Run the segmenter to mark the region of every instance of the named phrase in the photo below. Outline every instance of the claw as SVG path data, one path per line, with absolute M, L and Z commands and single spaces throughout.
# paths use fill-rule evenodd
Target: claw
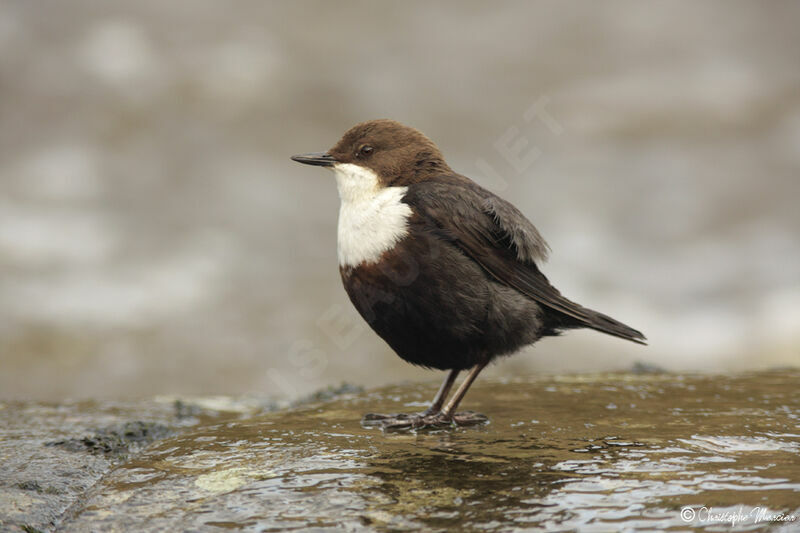
M 368 413 L 363 416 L 361 423 L 362 427 L 383 427 L 389 424 L 407 422 L 419 417 L 420 415 L 416 414 L 396 413 L 392 414 Z
M 361 425 L 366 428 L 378 427 L 387 432 L 395 432 L 450 428 L 488 424 L 489 418 L 482 414 L 469 411 L 457 413 L 453 415 L 447 415 L 440 413 L 430 413 L 426 412 L 414 414 L 397 413 L 393 414 L 368 413 L 362 418 Z

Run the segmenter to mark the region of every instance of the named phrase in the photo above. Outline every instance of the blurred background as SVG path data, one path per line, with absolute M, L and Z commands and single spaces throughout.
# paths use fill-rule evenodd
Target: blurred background
M 337 194 L 332 174 L 290 162 L 290 154 L 329 149 L 353 123 L 386 116 L 419 128 L 438 143 L 452 167 L 514 202 L 538 227 L 554 250 L 543 270 L 565 295 L 644 330 L 651 342 L 646 348 L 588 331 L 546 340 L 490 368 L 492 374 L 623 370 L 638 360 L 676 371 L 728 372 L 800 364 L 800 4 L 793 2 L 569 2 L 237 2 L 5 1 L 0 4 L 0 396 L 8 398 L 129 398 L 163 394 L 263 394 L 287 399 L 342 381 L 368 386 L 403 380 L 439 380 L 441 375 L 405 364 L 361 322 L 341 288 L 336 259 Z

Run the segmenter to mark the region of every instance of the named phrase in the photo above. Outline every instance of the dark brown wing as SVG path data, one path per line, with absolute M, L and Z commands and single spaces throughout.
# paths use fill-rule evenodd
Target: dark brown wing
M 574 320 L 578 326 L 588 327 L 618 337 L 644 344 L 645 338 L 642 333 L 605 315 L 579 305 L 562 296 L 550 283 L 535 263 L 547 258 L 548 247 L 534 226 L 514 206 L 462 176 L 449 175 L 412 185 L 405 198 L 440 237 L 453 243 L 498 281 L 517 290 L 541 304 Z

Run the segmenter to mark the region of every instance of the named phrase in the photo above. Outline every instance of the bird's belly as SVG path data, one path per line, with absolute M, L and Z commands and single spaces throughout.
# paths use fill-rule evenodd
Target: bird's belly
M 503 353 L 508 353 L 537 339 L 539 307 L 533 301 L 516 292 L 489 279 L 482 268 L 449 243 L 435 239 L 416 238 L 412 235 L 402 240 L 375 263 L 340 268 L 344 286 L 355 307 L 372 328 L 404 359 L 415 364 L 442 369 L 469 368 Z

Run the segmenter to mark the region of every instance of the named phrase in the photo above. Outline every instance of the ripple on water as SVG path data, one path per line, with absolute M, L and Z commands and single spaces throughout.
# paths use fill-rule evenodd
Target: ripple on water
M 121 467 L 105 479 L 74 518 L 74 528 L 102 529 L 104 517 L 123 514 L 139 529 L 147 531 L 220 525 L 260 531 L 300 528 L 371 530 L 505 530 L 523 528 L 555 530 L 653 530 L 707 526 L 730 529 L 723 519 L 740 507 L 749 518 L 738 520 L 735 528 L 756 528 L 755 518 L 796 511 L 800 486 L 800 439 L 795 414 L 800 412 L 800 397 L 796 385 L 799 374 L 786 373 L 780 379 L 771 373 L 760 377 L 624 378 L 624 388 L 614 376 L 581 377 L 579 389 L 564 386 L 564 378 L 517 379 L 509 383 L 480 382 L 468 398 L 469 407 L 489 414 L 493 422 L 486 427 L 434 433 L 386 434 L 359 426 L 360 415 L 368 411 L 396 412 L 418 395 L 433 392 L 434 386 L 405 386 L 224 424 L 200 426 L 191 433 L 162 442 L 132 464 Z M 759 412 L 737 417 L 753 404 L 758 402 Z M 88 509 L 114 509 L 109 515 L 88 513 Z M 761 378 L 767 379 L 769 387 L 759 387 Z M 612 400 L 618 409 L 607 409 Z

